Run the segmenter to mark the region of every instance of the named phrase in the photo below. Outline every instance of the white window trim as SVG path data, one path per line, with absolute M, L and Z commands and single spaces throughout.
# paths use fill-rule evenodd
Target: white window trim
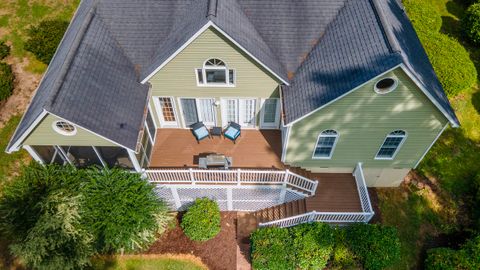
M 394 160 L 399 151 L 402 147 L 408 136 L 408 134 L 405 130 L 401 129 L 397 129 L 393 131 L 388 133 L 380 146 L 379 149 L 376 154 L 374 159 L 377 160 Z M 386 158 L 388 157 L 378 157 L 378 155 L 383 146 L 387 139 L 388 138 L 403 138 L 402 140 L 396 149 L 392 157 Z M 393 132 L 398 130 L 402 130 L 401 131 L 405 132 L 405 135 L 391 135 L 389 134 Z
M 375 93 L 382 95 L 384 95 L 392 92 L 398 88 L 399 84 L 399 82 L 397 78 L 391 77 L 385 77 L 383 78 L 379 78 L 381 79 L 377 80 L 374 86 L 374 89 Z M 387 91 L 383 91 L 377 88 L 377 84 L 384 79 L 391 79 L 395 82 L 394 83 Z
M 195 68 L 194 70 L 196 79 L 196 83 L 198 87 L 235 87 L 236 85 L 236 70 L 232 68 L 229 68 L 225 61 L 223 59 L 216 57 L 208 57 L 204 62 L 202 67 L 200 68 Z M 207 68 L 209 70 L 224 70 L 225 72 L 226 83 L 208 83 L 206 79 L 206 72 Z M 212 59 L 216 59 L 222 61 L 224 64 L 224 66 L 212 66 L 206 67 L 206 63 Z M 199 83 L 198 70 L 200 69 L 203 77 L 202 79 L 203 83 Z M 233 70 L 233 83 L 234 84 L 230 83 L 230 78 L 229 76 L 230 70 Z
M 178 116 L 179 116 L 178 112 L 176 108 L 175 99 L 173 96 L 152 96 L 155 109 L 156 114 L 157 112 L 157 117 L 160 123 L 160 127 L 163 128 L 178 128 Z M 163 113 L 159 100 L 159 98 L 170 98 L 172 105 L 175 118 L 176 122 L 168 122 L 164 120 Z
M 322 160 L 327 160 L 332 158 L 334 152 L 338 141 L 340 136 L 340 134 L 337 130 L 333 129 L 327 129 L 320 132 L 320 133 L 317 138 L 316 145 L 315 143 L 312 155 L 312 159 L 319 160 L 324 159 Z M 335 137 L 335 140 L 329 155 L 328 157 L 315 157 L 315 153 L 318 146 L 319 141 L 321 137 Z M 328 130 L 332 130 L 336 132 L 336 135 L 322 135 L 323 131 L 324 132 Z
M 73 136 L 77 134 L 77 128 L 73 123 L 63 120 L 57 120 L 53 122 L 52 125 L 53 130 L 59 134 L 66 136 Z M 68 124 L 73 126 L 74 130 L 71 132 L 67 132 L 57 127 L 57 123 L 59 123 L 60 122 L 64 122 Z

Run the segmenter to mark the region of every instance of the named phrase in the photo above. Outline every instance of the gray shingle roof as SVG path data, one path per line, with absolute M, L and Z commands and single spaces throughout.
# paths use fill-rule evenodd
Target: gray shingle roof
M 212 22 L 280 78 L 291 83 L 283 91 L 287 124 L 344 94 L 356 86 L 403 62 L 454 121 L 458 122 L 407 17 L 396 0 L 297 0 L 161 0 L 83 0 L 80 5 L 72 22 L 34 97 L 10 143 L 9 148 L 22 137 L 38 117 L 45 110 L 75 123 L 130 149 L 134 149 L 141 129 L 148 96 L 148 87 L 139 83 L 169 57 L 208 22 Z

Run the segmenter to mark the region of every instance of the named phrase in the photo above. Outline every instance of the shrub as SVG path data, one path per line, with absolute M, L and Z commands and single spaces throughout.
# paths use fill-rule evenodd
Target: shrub
M 258 270 L 284 270 L 295 269 L 295 252 L 291 235 L 288 229 L 282 228 L 272 227 L 270 228 L 260 228 L 253 232 L 251 236 L 251 248 L 252 268 Z
M 335 244 L 333 252 L 332 269 L 358 269 L 360 268 L 357 263 L 355 256 L 349 248 L 346 236 L 346 230 L 342 228 L 336 228 L 334 232 L 335 240 Z
M 139 174 L 135 174 L 121 169 L 101 170 L 94 168 L 87 170 L 87 180 L 83 189 L 85 210 L 84 217 L 86 225 L 95 237 L 95 245 L 97 250 L 102 253 L 121 252 L 125 251 L 130 252 L 147 248 L 156 238 L 156 234 L 164 231 L 170 219 L 167 213 L 167 207 L 154 191 L 154 186 L 143 180 Z
M 0 60 L 2 60 L 7 57 L 10 53 L 10 48 L 7 44 L 6 45 L 4 41 L 0 41 Z
M 462 22 L 462 28 L 466 36 L 469 40 L 475 44 L 480 44 L 480 3 L 477 3 L 472 5 L 466 10 L 465 15 L 462 19 L 461 24 Z
M 1 62 L 0 63 L 0 101 L 4 100 L 10 96 L 11 95 L 14 88 L 14 75 L 12 71 L 11 66 L 5 63 Z
M 414 1 L 414 3 L 404 3 L 407 10 L 408 15 L 417 32 L 439 32 L 441 28 L 442 24 L 442 20 L 440 15 L 433 6 L 429 5 L 429 4 L 422 1 L 412 0 L 405 0 L 406 2 L 410 2 Z
M 454 270 L 459 269 L 461 263 L 461 259 L 458 252 L 452 249 L 448 248 L 435 248 L 427 251 L 427 258 L 425 262 L 425 268 L 428 270 Z
M 461 92 L 472 87 L 476 82 L 477 72 L 473 63 L 470 59 L 468 53 L 462 45 L 456 40 L 446 35 L 439 33 L 431 32 L 419 35 L 435 71 L 440 81 L 448 96 L 451 97 L 455 96 Z
M 40 24 L 29 29 L 28 33 L 29 39 L 25 43 L 25 49 L 31 52 L 42 62 L 48 65 L 54 54 L 67 28 L 69 23 L 61 20 L 47 20 L 40 22 Z
M 301 269 L 323 269 L 327 264 L 333 251 L 334 241 L 333 229 L 328 224 L 315 222 L 313 223 L 302 224 L 291 228 L 291 232 L 293 236 L 293 246 L 296 253 L 296 266 Z
M 186 236 L 195 241 L 206 241 L 215 237 L 220 231 L 221 220 L 219 207 L 216 202 L 211 200 L 207 198 L 198 198 L 188 209 L 182 218 L 181 226 Z
M 365 269 L 383 269 L 393 264 L 399 260 L 400 256 L 400 242 L 398 237 L 397 230 L 393 227 L 378 225 L 360 224 L 350 226 L 347 230 L 347 239 L 351 249 L 363 264 Z

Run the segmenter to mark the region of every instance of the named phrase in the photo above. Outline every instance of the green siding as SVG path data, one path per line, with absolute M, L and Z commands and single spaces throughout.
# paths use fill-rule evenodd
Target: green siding
M 400 81 L 397 89 L 385 95 L 379 95 L 373 91 L 375 81 L 370 82 L 353 92 L 296 123 L 292 127 L 287 150 L 286 163 L 311 169 L 330 168 L 353 168 L 357 162 L 363 162 L 365 168 L 412 168 L 421 157 L 447 122 L 446 118 L 441 113 L 401 69 L 397 69 L 384 77 L 396 77 Z M 403 129 L 409 134 L 394 160 L 373 160 L 387 134 L 397 129 Z M 326 129 L 336 129 L 340 135 L 331 160 L 315 160 L 311 158 L 319 133 Z
M 276 80 L 253 60 L 219 33 L 212 29 L 207 29 L 149 80 L 152 86 L 152 96 L 166 96 L 175 98 L 177 112 L 179 111 L 178 100 L 179 97 L 210 97 L 220 101 L 220 97 L 257 98 L 257 113 L 260 108 L 260 98 L 279 97 L 278 88 L 279 82 Z M 217 58 L 223 60 L 229 69 L 235 69 L 236 75 L 236 83 L 235 87 L 201 87 L 197 86 L 195 69 L 202 68 L 204 62 L 211 58 Z M 217 108 L 217 124 L 221 125 L 221 118 L 220 105 Z M 155 119 L 159 125 L 153 101 L 151 100 L 150 105 L 155 116 Z
M 77 133 L 73 136 L 65 136 L 58 133 L 52 128 L 53 122 L 60 119 L 52 115 L 48 114 L 32 132 L 23 143 L 23 145 L 55 145 L 78 146 L 117 146 L 111 142 L 104 139 L 88 131 L 77 126 Z

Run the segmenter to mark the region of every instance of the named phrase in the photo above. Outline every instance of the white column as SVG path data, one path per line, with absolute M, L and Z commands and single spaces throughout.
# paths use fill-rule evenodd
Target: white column
M 232 211 L 233 209 L 233 201 L 232 188 L 228 188 L 226 189 L 227 193 L 227 209 L 228 211 Z
M 177 189 L 176 187 L 171 186 L 170 189 L 172 193 L 172 197 L 174 198 L 175 206 L 176 206 L 176 210 L 178 210 L 181 206 L 181 204 Z
M 44 164 L 44 162 L 43 160 L 38 154 L 32 147 L 28 145 L 24 145 L 23 147 L 32 157 L 32 158 L 41 164 Z
M 142 169 L 137 159 L 134 151 L 127 149 L 126 149 L 129 155 L 129 157 L 134 167 L 134 168 L 137 172 L 141 172 L 142 170 Z

